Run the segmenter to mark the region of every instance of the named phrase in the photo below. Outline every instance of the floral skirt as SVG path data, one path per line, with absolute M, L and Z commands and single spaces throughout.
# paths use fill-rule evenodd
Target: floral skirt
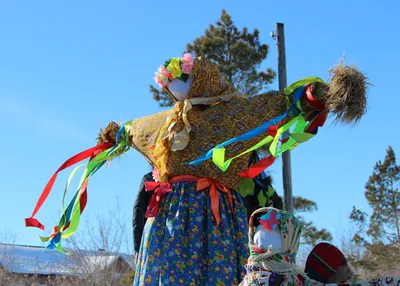
M 245 267 L 249 254 L 247 232 L 248 228 L 245 209 L 242 199 L 238 193 L 232 191 L 234 213 L 233 214 L 226 194 L 218 191 L 219 201 L 220 223 L 217 227 L 211 208 L 211 200 L 208 190 L 202 191 L 196 191 L 197 182 L 179 182 L 171 184 L 171 191 L 162 198 L 160 209 L 156 217 L 147 219 L 139 253 L 133 285 L 207 285 L 211 286 L 220 285 L 238 285 L 245 275 Z

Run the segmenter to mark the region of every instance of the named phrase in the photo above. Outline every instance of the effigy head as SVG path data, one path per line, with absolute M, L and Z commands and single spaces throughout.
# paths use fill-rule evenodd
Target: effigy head
M 174 57 L 167 60 L 163 66 L 160 66 L 158 70 L 155 74 L 155 80 L 158 85 L 170 94 L 174 101 L 184 101 L 185 99 L 202 98 L 210 98 L 222 95 L 233 91 L 222 79 L 218 65 L 207 60 L 193 57 L 190 53 L 184 53 L 181 58 Z
M 175 57 L 171 58 L 165 62 L 163 66 L 160 66 L 158 70 L 155 74 L 154 80 L 159 86 L 168 92 L 175 101 L 182 101 L 187 98 L 187 94 L 191 86 L 193 78 L 192 71 L 194 63 L 194 59 L 192 55 L 186 52 L 181 58 Z

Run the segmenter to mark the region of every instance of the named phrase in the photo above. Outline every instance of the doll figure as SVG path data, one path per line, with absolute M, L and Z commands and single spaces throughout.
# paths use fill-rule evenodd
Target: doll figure
M 300 221 L 290 213 L 285 211 L 273 208 L 260 208 L 251 215 L 249 225 L 249 237 L 250 255 L 247 266 L 247 274 L 240 285 L 290 285 L 290 283 L 297 283 L 302 278 L 301 273 L 296 264 L 296 255 L 299 247 L 301 230 L 302 228 Z
M 309 285 L 322 286 L 328 283 L 340 283 L 349 282 L 353 276 L 353 272 L 348 265 L 344 255 L 335 247 L 326 243 L 321 243 L 315 247 L 308 257 L 305 271 L 301 270 L 296 264 L 296 257 L 299 247 L 302 229 L 301 222 L 291 213 L 273 208 L 260 208 L 253 213 L 250 219 L 249 226 L 249 237 L 250 255 L 247 266 L 247 274 L 240 285 L 266 285 L 264 286 L 275 285 L 285 286 L 294 285 Z

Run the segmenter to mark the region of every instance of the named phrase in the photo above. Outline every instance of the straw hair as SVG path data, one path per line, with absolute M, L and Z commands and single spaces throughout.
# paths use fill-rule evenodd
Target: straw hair
M 336 118 L 336 120 L 346 123 L 357 123 L 366 112 L 367 106 L 367 85 L 368 87 L 367 77 L 360 71 L 356 67 L 347 65 L 341 63 L 331 69 L 330 71 L 333 75 L 328 85 L 329 87 L 326 103 L 328 108 Z
M 365 75 L 354 66 L 346 65 L 342 62 L 341 63 L 330 69 L 331 79 L 329 83 L 327 84 L 316 82 L 311 85 L 311 93 L 316 100 L 326 106 L 326 111 L 330 113 L 337 122 L 341 122 L 347 124 L 357 123 L 363 116 L 366 112 L 367 106 L 367 88 L 369 84 Z M 305 119 L 310 120 L 316 116 L 321 110 L 314 109 L 307 101 L 304 97 L 301 100 L 301 104 L 305 113 Z

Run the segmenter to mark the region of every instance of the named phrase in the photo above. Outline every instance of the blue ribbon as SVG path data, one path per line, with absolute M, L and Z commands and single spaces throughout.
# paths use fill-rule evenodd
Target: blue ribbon
M 61 233 L 59 233 L 55 235 L 50 241 L 46 247 L 48 249 L 55 249 L 58 243 L 60 242 L 61 238 Z
M 190 162 L 186 162 L 185 164 L 193 165 L 197 165 L 204 161 L 208 160 L 212 158 L 213 150 L 217 148 L 222 148 L 233 143 L 241 141 L 246 141 L 251 139 L 267 131 L 268 127 L 276 125 L 288 115 L 292 112 L 297 113 L 296 103 L 299 101 L 303 94 L 306 86 L 302 86 L 293 92 L 293 105 L 284 113 L 261 125 L 237 137 L 233 138 L 218 145 L 211 149 L 205 154 L 201 156 L 195 160 Z

